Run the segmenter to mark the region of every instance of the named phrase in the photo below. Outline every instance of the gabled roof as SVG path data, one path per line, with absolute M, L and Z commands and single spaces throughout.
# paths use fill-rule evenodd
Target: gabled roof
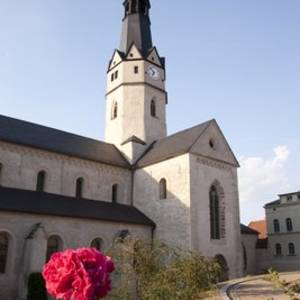
M 0 115 L 0 141 L 4 141 L 48 151 L 84 159 L 116 166 L 126 168 L 130 168 L 129 164 L 114 145 L 62 131 L 55 129 L 31 123 Z
M 0 210 L 15 212 L 64 217 L 77 218 L 85 219 L 106 221 L 145 225 L 153 227 L 156 224 L 136 208 L 132 206 L 118 204 L 114 204 L 109 202 L 81 199 L 59 195 L 23 190 L 0 187 Z
M 259 235 L 259 232 L 258 232 L 243 224 L 239 225 L 241 226 L 241 232 L 242 234 L 253 235 Z
M 199 141 L 206 131 L 211 125 L 216 125 L 215 127 L 218 131 L 220 136 L 224 139 L 224 143 L 226 146 L 226 150 L 232 158 L 232 164 L 239 166 L 237 161 L 234 155 L 226 141 L 224 137 L 215 120 L 211 120 L 196 126 L 188 129 L 154 142 L 136 164 L 136 167 L 139 168 L 143 167 L 166 160 L 193 151 L 195 146 Z

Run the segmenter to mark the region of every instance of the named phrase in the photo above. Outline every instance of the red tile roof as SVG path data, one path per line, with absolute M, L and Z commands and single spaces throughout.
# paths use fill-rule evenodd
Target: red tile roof
M 253 229 L 259 232 L 259 239 L 263 239 L 267 238 L 267 225 L 266 220 L 257 220 L 259 221 L 254 221 L 250 222 L 248 226 L 252 229 Z

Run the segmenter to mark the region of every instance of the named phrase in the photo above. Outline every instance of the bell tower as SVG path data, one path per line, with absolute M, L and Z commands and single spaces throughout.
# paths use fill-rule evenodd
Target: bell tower
M 153 142 L 165 137 L 167 133 L 166 126 L 166 115 L 167 93 L 165 89 L 165 59 L 161 57 L 152 42 L 151 25 L 149 14 L 150 6 L 149 0 L 127 0 L 123 3 L 125 11 L 120 45 L 119 49 L 116 49 L 109 63 L 107 74 L 106 115 L 105 141 L 116 145 L 123 153 L 131 163 L 135 162 Z

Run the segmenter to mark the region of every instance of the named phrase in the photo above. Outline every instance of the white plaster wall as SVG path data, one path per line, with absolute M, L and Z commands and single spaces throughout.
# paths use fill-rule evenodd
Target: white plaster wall
M 0 274 L 0 300 L 17 300 L 17 288 L 20 277 L 25 275 L 25 279 L 28 274 L 24 274 L 24 263 L 23 258 L 25 243 L 25 238 L 32 229 L 35 224 L 41 222 L 48 237 L 55 234 L 60 236 L 63 241 L 63 249 L 70 248 L 74 248 L 90 246 L 91 241 L 95 238 L 101 238 L 104 242 L 104 251 L 110 247 L 117 234 L 122 230 L 128 230 L 134 236 L 144 239 L 151 239 L 151 227 L 121 223 L 106 222 L 91 220 L 36 215 L 4 212 L 0 211 L 0 232 L 4 231 L 9 233 L 11 238 L 11 242 L 9 246 L 9 254 L 6 274 Z M 36 253 L 40 249 L 44 249 L 42 244 L 40 248 L 37 244 L 35 255 L 46 258 L 46 253 Z
M 190 222 L 190 186 L 189 163 L 189 155 L 186 154 L 181 156 L 168 160 L 140 169 L 136 170 L 134 177 L 134 205 L 142 211 L 157 224 L 154 238 L 163 240 L 169 244 L 186 249 L 191 249 Z M 163 177 L 167 180 L 168 197 L 164 200 L 159 200 L 159 182 Z
M 240 223 L 239 210 L 239 200 L 237 174 L 236 168 L 230 165 L 195 155 L 190 155 L 191 181 L 191 223 L 192 249 L 200 252 L 204 255 L 213 257 L 220 254 L 224 256 L 228 264 L 231 278 L 237 277 L 242 275 L 242 261 Z M 224 191 L 225 199 L 225 238 L 218 240 L 211 240 L 210 235 L 210 220 L 209 197 L 209 191 L 212 185 L 215 181 L 219 182 Z
M 36 190 L 36 180 L 38 172 L 42 170 L 47 171 L 45 191 L 51 193 L 64 195 L 74 197 L 75 193 L 76 180 L 79 176 L 84 178 L 84 184 L 83 197 L 89 199 L 106 201 L 111 202 L 112 185 L 116 183 L 120 184 L 120 203 L 130 204 L 131 192 L 131 171 L 126 169 L 116 167 L 57 154 L 45 151 L 4 142 L 0 142 L 0 161 L 3 165 L 1 183 L 3 186 L 22 189 Z

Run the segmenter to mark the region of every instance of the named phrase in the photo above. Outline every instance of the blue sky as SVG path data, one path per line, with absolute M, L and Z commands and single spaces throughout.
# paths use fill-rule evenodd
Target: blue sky
M 263 204 L 276 198 L 277 193 L 300 190 L 298 175 L 300 167 L 299 113 L 300 109 L 300 0 L 263 0 L 188 0 L 182 1 L 152 0 L 152 30 L 154 42 L 160 53 L 167 58 L 167 87 L 169 94 L 168 119 L 168 131 L 172 133 L 215 117 L 241 163 L 240 180 L 242 219 L 245 223 L 263 216 Z M 106 71 L 108 61 L 119 42 L 123 12 L 120 0 L 42 0 L 0 0 L 0 113 L 103 140 L 104 126 Z

